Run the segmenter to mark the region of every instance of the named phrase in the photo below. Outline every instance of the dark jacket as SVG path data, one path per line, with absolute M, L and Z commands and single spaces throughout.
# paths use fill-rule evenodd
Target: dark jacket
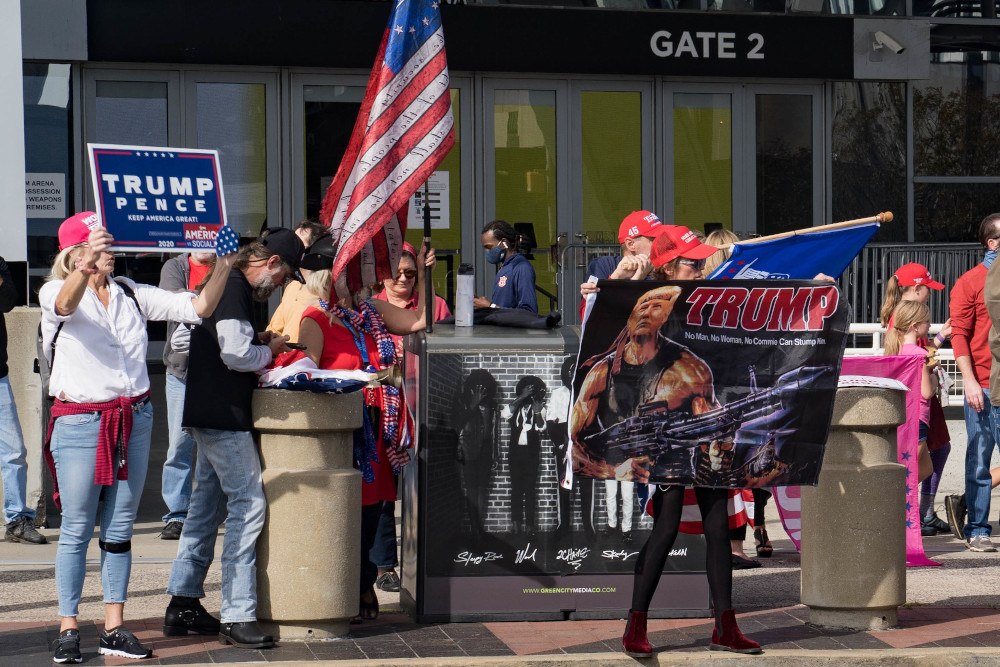
M 17 304 L 18 297 L 10 270 L 5 260 L 0 256 L 0 277 L 3 281 L 0 285 L 0 378 L 6 377 L 9 373 L 8 364 L 7 344 L 8 340 L 4 314 L 12 310 Z

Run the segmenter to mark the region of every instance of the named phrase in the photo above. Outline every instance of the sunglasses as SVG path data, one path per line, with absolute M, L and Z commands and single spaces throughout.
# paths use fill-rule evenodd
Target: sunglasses
M 706 265 L 706 259 L 693 260 L 691 259 L 682 258 L 678 260 L 679 264 L 690 266 L 697 270 L 703 270 Z
M 398 281 L 404 277 L 408 279 L 413 279 L 416 277 L 417 273 L 415 269 L 400 269 L 394 279 Z

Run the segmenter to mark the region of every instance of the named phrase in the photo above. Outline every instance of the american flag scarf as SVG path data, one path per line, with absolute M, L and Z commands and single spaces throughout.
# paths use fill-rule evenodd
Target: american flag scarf
M 346 309 L 337 304 L 319 300 L 320 307 L 339 318 L 352 333 L 368 372 L 373 372 L 391 367 L 397 361 L 395 344 L 385 327 L 384 321 L 370 300 L 366 299 L 359 304 L 357 310 Z M 364 390 L 366 405 L 381 405 L 381 430 L 383 434 L 383 441 L 392 470 L 398 474 L 402 466 L 409 462 L 410 457 L 401 438 L 402 428 L 405 418 L 400 390 L 384 383 L 377 388 Z M 355 456 L 365 481 L 370 483 L 375 477 L 370 463 L 378 460 L 374 427 L 366 409 L 363 416 L 362 443 L 355 439 Z M 375 341 L 378 351 L 378 365 L 372 364 L 368 358 L 367 347 L 359 332 L 371 336 Z

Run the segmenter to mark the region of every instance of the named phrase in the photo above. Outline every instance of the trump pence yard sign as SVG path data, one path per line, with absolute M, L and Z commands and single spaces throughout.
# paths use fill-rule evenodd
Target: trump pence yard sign
M 227 221 L 218 154 L 216 150 L 93 144 L 88 144 L 97 210 L 103 224 L 115 238 L 114 250 L 146 252 L 185 252 L 213 250 L 218 228 Z

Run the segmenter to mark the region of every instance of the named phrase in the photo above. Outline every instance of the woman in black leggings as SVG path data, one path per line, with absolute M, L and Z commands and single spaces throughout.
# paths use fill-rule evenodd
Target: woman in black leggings
M 707 545 L 706 570 L 713 605 L 715 624 L 709 649 L 755 654 L 761 652 L 759 644 L 748 639 L 739 631 L 732 606 L 732 566 L 729 539 L 728 499 L 730 490 L 698 487 L 693 490 L 701 513 L 703 529 Z M 677 485 L 658 485 L 651 500 L 654 523 L 653 529 L 636 562 L 632 604 L 623 640 L 625 651 L 630 657 L 647 657 L 652 655 L 652 648 L 647 638 L 646 627 L 648 609 L 668 556 L 677 536 L 684 502 L 684 487 Z

